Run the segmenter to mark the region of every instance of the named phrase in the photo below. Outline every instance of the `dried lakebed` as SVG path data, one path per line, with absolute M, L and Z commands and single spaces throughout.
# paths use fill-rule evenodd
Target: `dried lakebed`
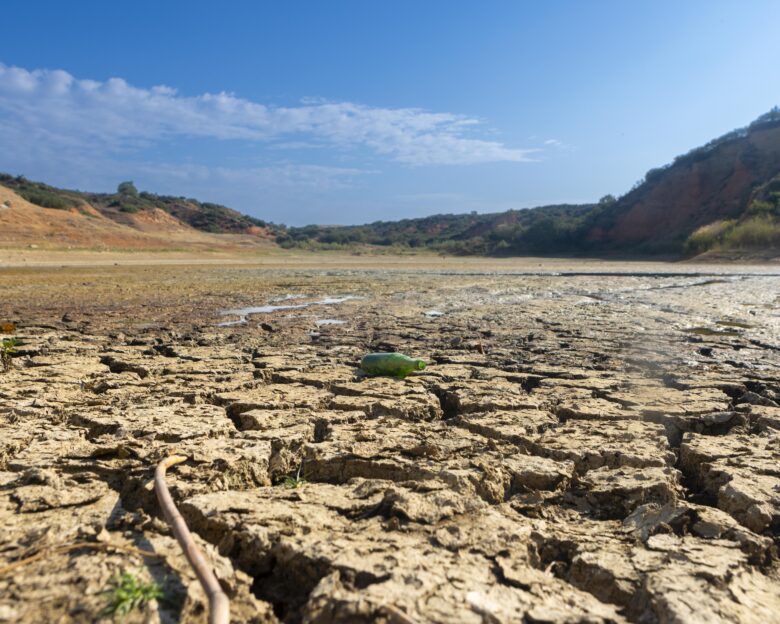
M 249 266 L 5 270 L 0 321 L 16 321 L 22 344 L 0 382 L 0 569 L 40 552 L 43 556 L 0 574 L 0 622 L 79 622 L 100 620 L 111 577 L 121 569 L 161 583 L 166 598 L 145 612 L 134 611 L 125 621 L 205 622 L 205 598 L 160 516 L 151 484 L 155 463 L 175 451 L 190 459 L 169 472 L 170 489 L 231 599 L 234 622 L 772 622 L 780 611 L 780 277 L 769 275 L 608 274 L 533 275 L 362 271 L 260 270 Z M 398 350 L 431 362 L 427 370 L 404 381 L 356 378 L 356 364 L 367 351 Z M 244 323 L 222 326 L 224 310 L 250 310 Z

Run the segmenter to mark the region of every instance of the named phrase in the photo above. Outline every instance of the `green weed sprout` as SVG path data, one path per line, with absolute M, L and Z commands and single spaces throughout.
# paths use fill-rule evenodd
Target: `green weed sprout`
M 4 338 L 0 344 L 0 363 L 4 372 L 7 372 L 12 366 L 12 354 L 16 352 L 16 347 L 20 344 L 16 338 Z
M 106 590 L 108 597 L 108 603 L 105 609 L 105 614 L 122 617 L 126 616 L 133 609 L 142 609 L 153 600 L 163 597 L 163 590 L 156 582 L 144 583 L 134 574 L 126 570 L 113 577 L 111 581 L 112 587 Z
M 284 487 L 290 489 L 296 489 L 303 486 L 306 482 L 305 478 L 301 477 L 302 463 L 299 467 L 295 476 L 289 475 L 284 478 L 283 483 Z

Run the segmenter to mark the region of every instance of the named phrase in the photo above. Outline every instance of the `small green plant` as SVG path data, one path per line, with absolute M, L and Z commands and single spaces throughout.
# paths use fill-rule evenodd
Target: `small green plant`
M 163 589 L 155 582 L 144 583 L 134 574 L 128 571 L 124 571 L 114 576 L 111 581 L 111 587 L 105 591 L 108 603 L 105 609 L 105 614 L 122 617 L 134 609 L 142 609 L 151 601 L 163 597 Z
M 16 348 L 19 344 L 18 340 L 14 338 L 4 338 L 0 344 L 0 364 L 4 372 L 7 372 L 12 366 L 12 354 L 16 352 Z
M 305 478 L 301 477 L 302 465 L 298 469 L 294 477 L 292 474 L 285 477 L 282 483 L 283 483 L 284 487 L 290 489 L 296 489 L 302 487 L 306 482 Z

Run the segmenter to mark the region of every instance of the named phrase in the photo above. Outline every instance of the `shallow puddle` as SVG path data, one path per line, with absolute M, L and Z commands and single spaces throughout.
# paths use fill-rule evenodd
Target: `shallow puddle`
M 319 319 L 315 321 L 315 325 L 318 327 L 330 325 L 339 325 L 346 324 L 347 321 L 338 319 Z
M 357 300 L 364 299 L 364 297 L 352 295 L 345 295 L 347 296 L 335 297 L 326 297 L 322 300 L 316 301 L 312 304 L 317 305 L 331 305 L 345 302 L 351 300 Z
M 716 324 L 717 325 L 725 327 L 729 327 L 745 329 L 749 329 L 755 326 L 747 323 L 734 321 L 717 321 Z
M 305 299 L 307 295 L 301 294 L 286 294 L 286 295 L 275 297 L 268 300 L 273 303 L 282 301 L 286 301 L 300 299 Z
M 682 330 L 683 332 L 702 336 L 736 336 L 740 335 L 740 332 L 727 329 L 720 330 L 706 327 L 690 327 Z
M 347 301 L 364 299 L 364 297 L 355 295 L 346 295 L 342 296 L 327 296 L 321 299 L 309 302 L 304 302 L 296 304 L 256 306 L 225 310 L 220 313 L 223 316 L 239 316 L 237 320 L 219 322 L 216 326 L 231 326 L 246 323 L 249 315 L 256 314 L 266 314 L 280 311 L 302 309 L 317 305 L 336 305 Z M 271 299 L 271 301 L 282 301 L 295 300 L 305 298 L 305 295 L 289 294 L 282 297 Z M 322 324 L 340 324 L 346 322 L 333 319 L 325 319 L 325 321 L 332 321 Z

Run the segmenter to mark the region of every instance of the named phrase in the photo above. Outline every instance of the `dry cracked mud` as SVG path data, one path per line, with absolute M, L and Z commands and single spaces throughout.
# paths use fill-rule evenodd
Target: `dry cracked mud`
M 206 622 L 206 600 L 160 515 L 151 482 L 156 462 L 171 453 L 185 454 L 189 460 L 169 472 L 170 490 L 230 597 L 234 623 L 413 622 L 761 622 L 777 621 L 780 604 L 780 277 L 766 271 L 681 268 L 673 265 L 627 266 L 601 273 L 474 273 L 465 262 L 452 270 L 265 269 L 249 266 L 188 266 L 4 269 L 0 321 L 14 321 L 21 344 L 0 386 L 0 622 L 86 622 L 102 620 L 111 576 L 124 569 L 160 584 L 166 597 L 128 615 L 127 622 Z M 429 361 L 429 368 L 402 381 L 356 375 L 363 353 L 394 349 Z M 224 310 L 271 305 L 277 310 L 222 316 Z

